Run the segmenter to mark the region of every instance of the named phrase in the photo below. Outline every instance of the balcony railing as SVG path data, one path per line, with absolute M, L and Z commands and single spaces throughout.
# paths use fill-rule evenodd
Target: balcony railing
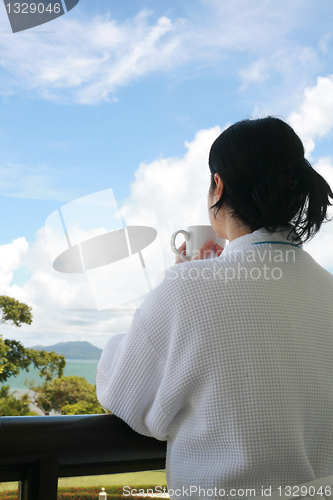
M 77 416 L 17 417 L 0 417 L 0 481 L 19 481 L 19 500 L 57 500 L 58 478 L 161 469 L 165 468 L 166 443 L 136 433 L 128 425 L 113 415 L 81 415 Z

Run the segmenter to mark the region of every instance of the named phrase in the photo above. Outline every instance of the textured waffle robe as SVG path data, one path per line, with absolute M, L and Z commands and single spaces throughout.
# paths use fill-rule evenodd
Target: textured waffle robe
M 251 498 L 262 495 L 262 487 L 274 490 L 280 486 L 295 485 L 333 474 L 333 275 L 318 264 L 302 245 L 290 245 L 289 228 L 270 234 L 263 228 L 235 239 L 227 245 L 220 257 L 186 262 L 170 267 L 135 312 L 128 333 L 111 336 L 103 351 L 97 370 L 97 393 L 99 401 L 138 433 L 167 441 L 166 467 L 168 487 L 174 498 L 222 499 L 220 489 L 254 489 L 256 493 L 230 493 L 233 498 Z M 324 500 L 325 495 L 305 497 Z

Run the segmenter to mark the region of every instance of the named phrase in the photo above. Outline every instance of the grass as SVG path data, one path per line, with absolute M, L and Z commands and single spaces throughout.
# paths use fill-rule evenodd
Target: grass
M 0 492 L 15 490 L 17 491 L 18 489 L 18 483 L 16 482 L 0 482 Z
M 67 487 L 92 487 L 97 486 L 106 488 L 112 486 L 119 486 L 121 487 L 127 485 L 137 487 L 146 485 L 167 486 L 165 470 L 159 470 L 157 471 L 148 471 L 118 474 L 91 476 L 60 478 L 58 482 L 58 488 Z M 18 482 L 9 482 L 7 483 L 0 483 L 0 492 L 12 490 L 18 490 Z
M 167 486 L 165 470 L 161 471 L 148 471 L 106 475 L 77 477 L 71 478 L 60 478 L 58 482 L 58 487 L 71 487 L 94 486 L 108 487 L 109 486 L 124 486 L 126 485 L 141 486 L 149 484 L 159 486 Z

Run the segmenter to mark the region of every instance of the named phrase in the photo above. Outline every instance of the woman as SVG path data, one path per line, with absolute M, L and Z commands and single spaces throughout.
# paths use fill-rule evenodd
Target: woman
M 150 292 L 135 313 L 128 334 L 113 336 L 104 349 L 97 371 L 97 392 L 99 401 L 139 433 L 167 441 L 167 479 L 170 496 L 181 498 L 242 498 L 267 497 L 280 487 L 297 485 L 333 475 L 333 276 L 318 264 L 303 248 L 303 242 L 313 237 L 324 221 L 333 194 L 328 184 L 305 160 L 303 144 L 290 126 L 278 119 L 268 118 L 239 122 L 224 131 L 212 145 L 209 160 L 211 183 L 208 198 L 211 225 L 218 236 L 230 240 L 225 250 L 215 247 L 219 257 L 204 260 L 212 248 L 207 241 L 195 260 L 183 262 L 177 257 L 176 265 L 166 270 L 164 281 Z M 303 490 L 298 494 L 310 493 L 311 498 L 324 498 L 330 491 L 315 483 L 317 489 Z M 183 244 L 178 251 L 186 251 Z

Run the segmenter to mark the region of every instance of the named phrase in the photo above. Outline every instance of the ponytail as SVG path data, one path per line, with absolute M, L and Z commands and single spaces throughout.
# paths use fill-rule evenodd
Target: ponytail
M 251 231 L 264 228 L 271 233 L 288 226 L 292 226 L 290 234 L 295 231 L 294 241 L 305 242 L 312 238 L 319 230 L 323 222 L 333 220 L 327 218 L 327 209 L 333 199 L 333 194 L 329 185 L 321 175 L 317 173 L 305 158 L 303 144 L 292 128 L 280 119 L 268 117 L 261 119 L 238 122 L 223 132 L 214 143 L 210 151 L 209 162 L 211 173 L 211 195 L 215 190 L 216 185 L 214 178 L 215 173 L 219 174 L 224 184 L 222 198 L 209 209 L 215 209 L 214 218 L 224 203 L 233 218 L 250 227 Z

